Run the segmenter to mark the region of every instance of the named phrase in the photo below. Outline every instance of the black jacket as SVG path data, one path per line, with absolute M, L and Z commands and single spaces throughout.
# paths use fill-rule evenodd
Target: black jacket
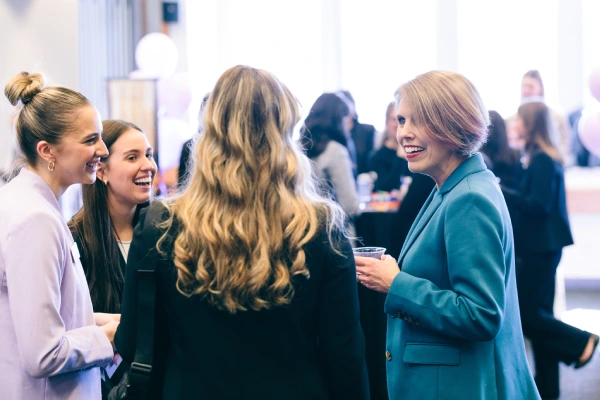
M 363 124 L 355 120 L 353 129 L 351 130 L 351 134 L 356 151 L 357 175 L 369 171 L 368 162 L 374 147 L 375 133 L 375 129 L 373 125 Z
M 157 329 L 155 350 L 167 349 L 165 366 L 157 365 L 160 370 L 165 370 L 162 398 L 191 399 L 299 399 L 368 399 L 369 393 L 364 354 L 364 339 L 360 325 L 354 260 L 349 242 L 345 239 L 340 241 L 343 256 L 332 251 L 325 232 L 320 232 L 305 248 L 310 279 L 301 278 L 295 281 L 295 294 L 290 305 L 260 312 L 248 311 L 233 315 L 217 309 L 199 296 L 186 297 L 176 289 L 177 273 L 169 253 L 179 229 L 174 225 L 169 233 L 167 255 L 159 258 L 157 265 Z M 143 248 L 141 239 L 146 213 L 142 211 L 129 254 L 121 322 L 115 338 L 116 347 L 126 361 L 132 361 L 136 346 L 137 278 L 135 272 L 140 261 L 148 250 Z M 153 391 L 157 399 L 161 397 L 159 391 Z
M 396 259 L 400 254 L 400 252 L 412 225 L 428 197 L 435 186 L 433 179 L 428 176 L 414 172 L 412 175 L 412 182 L 397 212 L 393 217 L 392 230 L 390 233 L 391 241 L 388 253 Z
M 409 175 L 408 162 L 404 159 L 397 156 L 396 151 L 383 146 L 375 152 L 374 152 L 370 159 L 369 170 L 373 171 L 377 173 L 377 179 L 374 187 L 374 191 L 390 191 L 400 188 L 401 177 Z
M 544 152 L 539 151 L 532 154 L 529 166 L 524 172 L 519 192 L 502 187 L 509 208 L 515 210 L 515 218 L 513 222 L 515 239 L 515 247 L 517 254 L 523 253 L 556 251 L 573 243 L 569 222 L 566 204 L 566 198 L 563 167 Z

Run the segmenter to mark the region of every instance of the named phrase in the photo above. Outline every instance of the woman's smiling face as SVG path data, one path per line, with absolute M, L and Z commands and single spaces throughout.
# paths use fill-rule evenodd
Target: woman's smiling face
M 66 188 L 71 185 L 79 183 L 88 184 L 92 184 L 96 179 L 96 175 L 98 164 L 101 158 L 108 155 L 107 149 L 101 138 L 102 126 L 100 114 L 93 106 L 88 106 L 83 108 L 73 117 L 77 119 L 72 130 L 64 135 L 64 137 L 59 144 L 55 146 L 54 156 L 55 162 L 55 168 L 53 173 L 57 175 L 60 185 Z
M 153 157 L 153 150 L 143 133 L 135 129 L 129 129 L 120 136 L 111 146 L 109 159 L 101 163 L 101 168 L 99 172 L 99 178 L 106 182 L 110 201 L 115 201 L 121 204 L 133 207 L 149 200 L 151 196 L 153 179 L 156 173 L 157 167 Z
M 403 98 L 400 101 L 396 116 L 398 121 L 398 126 L 397 137 L 398 141 L 405 151 L 409 169 L 413 172 L 419 173 L 430 176 L 435 181 L 439 188 L 451 173 L 462 161 L 453 150 L 438 140 L 434 139 L 428 132 L 428 128 L 423 124 L 415 124 L 414 116 L 414 112 L 407 100 Z

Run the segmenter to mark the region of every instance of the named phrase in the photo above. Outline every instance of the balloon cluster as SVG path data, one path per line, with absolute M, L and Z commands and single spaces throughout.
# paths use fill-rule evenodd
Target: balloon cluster
M 589 79 L 589 88 L 593 96 L 597 101 L 593 104 L 586 107 L 582 112 L 578 125 L 579 136 L 584 147 L 591 153 L 599 157 L 600 157 L 600 73 L 600 65 L 592 70 Z
M 156 79 L 157 85 L 158 141 L 159 147 L 158 151 L 161 170 L 167 170 L 178 166 L 180 154 L 183 144 L 191 135 L 191 129 L 186 120 L 186 113 L 192 100 L 192 94 L 186 73 L 175 73 L 178 62 L 178 50 L 174 41 L 167 35 L 160 33 L 150 33 L 142 38 L 135 49 L 135 58 L 138 69 L 130 73 L 129 79 Z

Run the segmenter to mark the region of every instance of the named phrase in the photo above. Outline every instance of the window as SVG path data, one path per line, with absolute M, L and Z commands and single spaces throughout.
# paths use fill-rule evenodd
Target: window
M 520 103 L 520 86 L 522 77 L 527 70 L 536 69 L 540 71 L 545 87 L 545 98 L 550 107 L 556 107 L 558 102 L 558 45 L 558 5 L 556 0 L 548 1 L 508 1 L 496 2 L 472 0 L 457 0 L 458 52 L 458 71 L 470 79 L 478 89 L 488 109 L 498 111 L 505 119 L 515 114 Z
M 191 1 L 187 3 L 188 12 L 187 16 L 190 78 L 195 92 L 196 102 L 191 106 L 198 111 L 201 97 L 212 88 L 221 74 L 228 68 L 241 64 L 264 69 L 276 75 L 302 103 L 303 110 L 306 114 L 314 101 L 323 92 L 323 80 L 322 76 L 323 64 L 322 55 L 321 0 L 305 0 L 301 2 L 292 3 L 275 0 L 232 0 L 206 1 Z
M 422 73 L 436 68 L 436 2 L 432 0 L 413 1 L 409 0 L 376 0 L 368 2 L 353 0 L 341 2 L 341 60 L 342 88 L 350 91 L 355 99 L 357 111 L 361 122 L 375 125 L 378 130 L 382 131 L 385 123 L 385 113 L 388 103 L 394 100 L 394 93 L 400 84 Z

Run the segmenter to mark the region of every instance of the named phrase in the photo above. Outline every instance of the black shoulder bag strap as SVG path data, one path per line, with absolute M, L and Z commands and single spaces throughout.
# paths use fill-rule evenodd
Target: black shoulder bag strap
M 148 254 L 143 258 L 137 271 L 138 289 L 136 349 L 135 355 L 128 374 L 129 384 L 127 390 L 127 399 L 145 399 L 150 383 L 152 371 L 155 327 L 156 279 L 155 273 L 158 256 L 155 247 L 159 230 L 157 226 L 165 209 L 161 202 L 157 201 L 149 205 L 142 236 L 143 247 L 148 250 Z

